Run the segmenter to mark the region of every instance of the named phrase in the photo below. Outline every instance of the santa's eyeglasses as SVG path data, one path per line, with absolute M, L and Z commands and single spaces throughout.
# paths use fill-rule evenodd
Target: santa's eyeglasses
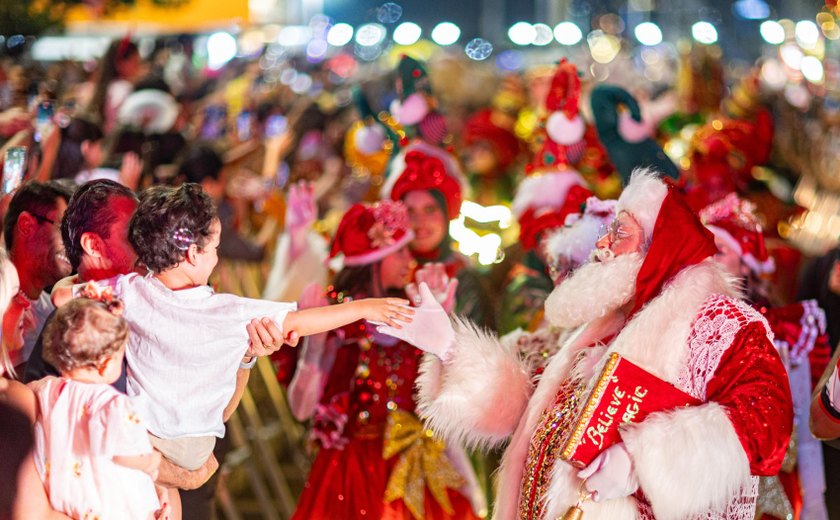
M 630 237 L 631 233 L 627 231 L 626 227 L 621 224 L 618 218 L 615 218 L 610 225 L 601 225 L 599 233 L 599 241 L 606 237 L 607 237 L 610 245 L 611 245 L 620 240 Z

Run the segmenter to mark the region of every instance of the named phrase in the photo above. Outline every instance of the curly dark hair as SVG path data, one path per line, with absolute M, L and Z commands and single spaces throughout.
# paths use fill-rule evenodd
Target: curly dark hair
M 14 230 L 21 213 L 25 211 L 33 215 L 42 216 L 57 207 L 59 198 L 67 202 L 74 192 L 66 185 L 55 180 L 44 183 L 33 181 L 28 181 L 19 187 L 12 198 L 3 221 L 5 245 L 8 250 L 13 249 L 14 237 Z
M 115 197 L 122 197 L 137 200 L 136 195 L 128 188 L 114 181 L 102 179 L 88 182 L 80 187 L 71 198 L 61 223 L 61 233 L 66 253 L 74 271 L 78 269 L 82 256 L 81 238 L 84 233 L 92 232 L 104 239 L 110 238 L 110 227 L 115 221 L 118 215 L 111 202 Z
M 165 186 L 154 186 L 146 190 L 141 194 L 139 206 L 130 223 L 129 239 L 143 264 L 151 271 L 159 273 L 174 267 L 185 259 L 185 251 L 179 248 L 179 244 L 174 237 L 182 230 L 187 230 L 192 236 L 192 241 L 201 251 L 209 240 L 213 223 L 218 219 L 216 207 L 212 199 L 204 192 L 199 184 L 186 183 L 176 188 Z
M 121 317 L 122 302 L 117 300 L 107 303 L 80 297 L 60 307 L 45 327 L 43 333 L 43 358 L 62 373 L 78 368 L 98 367 L 105 358 L 118 352 L 127 343 L 129 328 L 127 321 Z

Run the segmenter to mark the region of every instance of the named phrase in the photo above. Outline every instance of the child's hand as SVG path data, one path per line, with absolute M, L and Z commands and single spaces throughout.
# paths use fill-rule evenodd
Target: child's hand
M 153 481 L 156 481 L 158 476 L 158 471 L 161 461 L 162 456 L 160 452 L 156 451 L 151 452 L 153 453 L 143 456 L 144 464 L 140 469 L 145 473 L 149 475 Z
M 111 286 L 100 286 L 94 281 L 89 281 L 82 289 L 79 296 L 86 298 L 101 301 L 107 303 L 113 300 L 113 292 Z
M 401 324 L 411 323 L 414 310 L 408 306 L 410 301 L 400 298 L 371 298 L 369 299 L 359 300 L 358 303 L 364 305 L 363 312 L 366 320 L 374 323 L 387 325 L 398 329 L 402 328 Z
M 172 516 L 172 509 L 168 489 L 164 487 L 156 485 L 155 490 L 158 496 L 161 508 L 154 513 L 154 520 L 169 520 Z

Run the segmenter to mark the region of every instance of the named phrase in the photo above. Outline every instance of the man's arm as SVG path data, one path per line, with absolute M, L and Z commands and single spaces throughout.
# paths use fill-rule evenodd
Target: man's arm
M 161 458 L 156 484 L 166 487 L 188 490 L 196 489 L 202 486 L 215 472 L 220 465 L 214 455 L 211 455 L 203 466 L 194 471 L 190 471 L 174 464 L 164 457 Z

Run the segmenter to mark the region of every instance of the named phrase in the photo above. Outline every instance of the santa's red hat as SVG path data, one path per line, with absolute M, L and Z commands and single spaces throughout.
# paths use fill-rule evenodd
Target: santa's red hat
M 773 258 L 769 256 L 766 249 L 762 226 L 755 211 L 755 205 L 748 201 L 741 199 L 733 192 L 722 199 L 703 208 L 700 212 L 701 219 L 706 226 L 711 231 L 739 255 L 741 259 L 754 273 L 759 275 L 772 273 L 775 269 Z
M 418 190 L 436 190 L 445 198 L 447 215 L 450 220 L 458 218 L 465 184 L 465 180 L 456 159 L 445 151 L 435 146 L 419 141 L 414 141 L 397 155 L 389 168 L 390 173 L 380 191 L 380 198 L 400 201 L 406 193 Z
M 349 209 L 340 222 L 331 247 L 330 258 L 341 258 L 344 266 L 356 266 L 372 264 L 379 261 L 408 244 L 415 236 L 410 227 L 406 209 L 403 203 L 385 200 L 372 205 L 356 204 Z
M 631 316 L 662 291 L 665 284 L 685 269 L 704 261 L 717 253 L 713 234 L 704 227 L 696 213 L 690 209 L 684 197 L 674 185 L 666 183 L 655 170 L 637 168 L 632 174 L 629 182 L 619 198 L 616 209 L 616 216 L 626 210 L 642 227 L 647 248 L 641 268 L 637 276 L 632 308 L 627 316 Z

